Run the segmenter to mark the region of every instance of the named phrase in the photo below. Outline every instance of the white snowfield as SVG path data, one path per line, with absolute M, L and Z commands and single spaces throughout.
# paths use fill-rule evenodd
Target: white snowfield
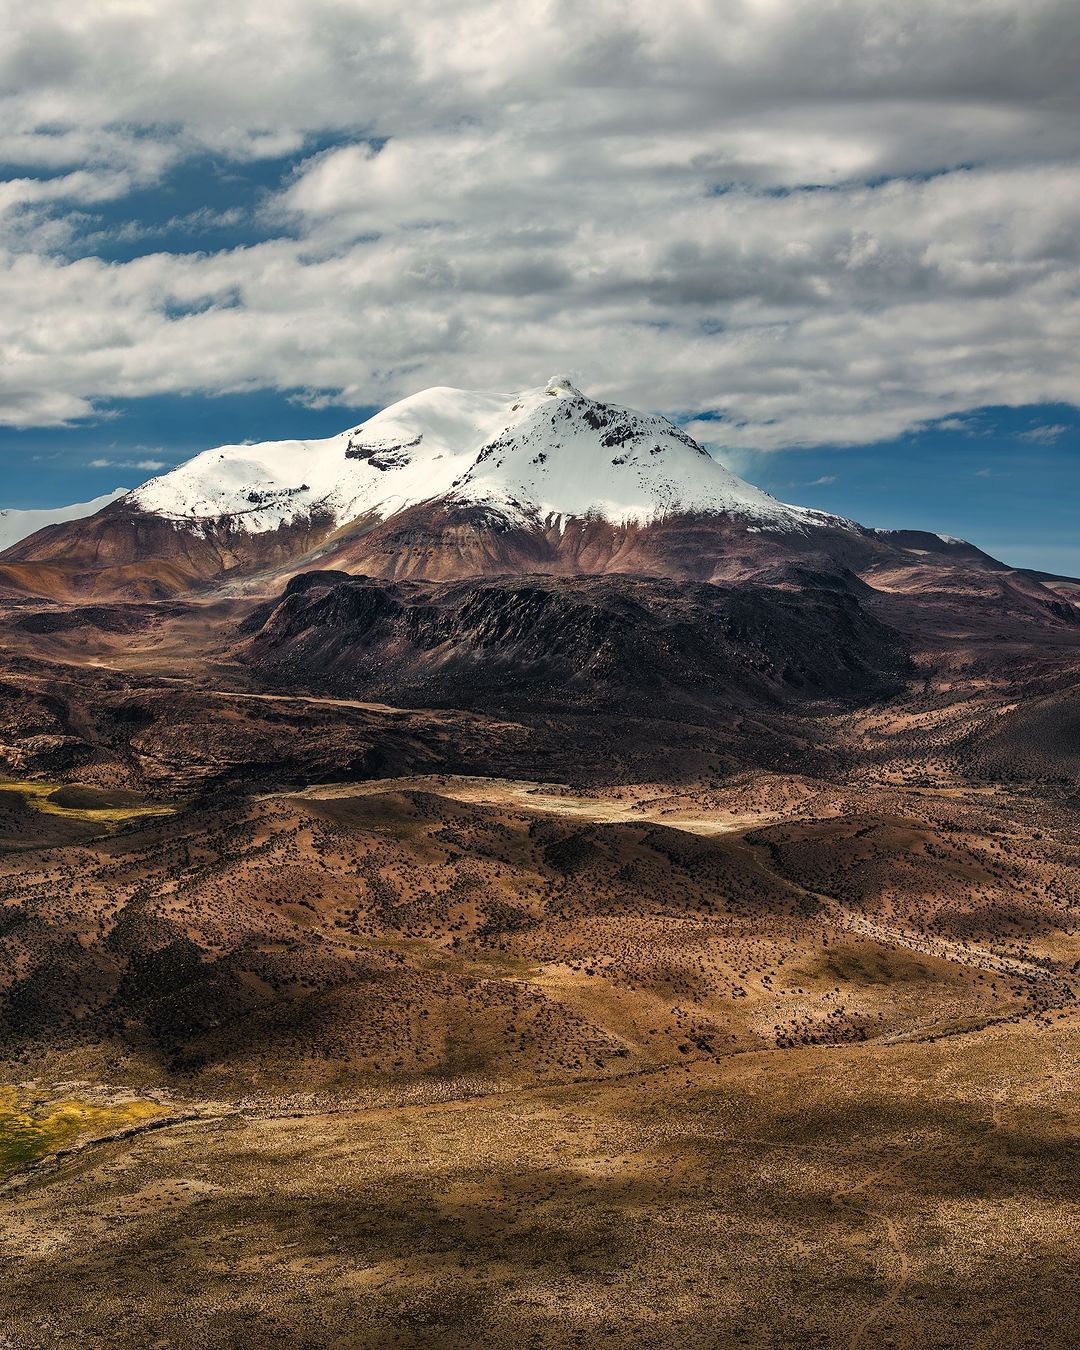
M 127 495 L 128 489 L 120 488 L 88 502 L 53 508 L 31 509 L 0 509 L 0 552 L 49 525 L 76 520 L 91 516 L 112 502 Z
M 236 528 L 259 533 L 312 516 L 330 517 L 338 526 L 362 517 L 385 518 L 411 506 L 440 498 L 451 504 L 477 505 L 512 523 L 540 525 L 598 516 L 618 525 L 688 512 L 733 513 L 765 526 L 803 530 L 810 526 L 838 523 L 836 517 L 784 504 L 733 475 L 670 421 L 586 398 L 566 379 L 558 377 L 541 388 L 510 394 L 432 387 L 392 405 L 354 429 L 327 439 L 224 446 L 205 452 L 129 494 L 128 501 L 142 510 L 192 524 L 229 517 Z

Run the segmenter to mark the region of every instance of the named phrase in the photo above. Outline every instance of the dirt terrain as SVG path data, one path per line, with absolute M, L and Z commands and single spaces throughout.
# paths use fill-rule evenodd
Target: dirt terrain
M 0 1346 L 499 1345 L 1063 1347 L 1075 1342 L 1080 844 L 1076 681 L 1080 630 L 1069 615 L 883 589 L 857 600 L 866 615 L 807 650 L 785 594 L 741 599 L 737 616 L 687 589 L 668 626 L 656 584 L 599 581 L 549 594 L 549 582 L 422 598 L 332 580 L 300 587 L 301 603 L 191 600 L 97 607 L 20 599 L 0 611 Z M 529 635 L 538 615 L 571 631 L 538 690 Z M 356 603 L 391 615 L 356 663 Z M 439 615 L 464 606 L 478 626 L 440 646 Z M 593 640 L 596 678 L 575 686 L 571 666 Z M 713 687 L 698 676 L 709 652 L 729 663 Z M 467 677 L 478 653 L 491 655 L 500 679 Z
M 1072 1013 L 1047 1023 L 1030 1019 L 946 1039 L 750 1053 L 714 1063 L 522 1091 L 461 1084 L 417 1102 L 402 1093 L 380 1105 L 247 1109 L 183 1121 L 90 1147 L 31 1173 L 4 1196 L 5 1325 L 11 1345 L 223 1346 L 564 1345 L 1063 1347 L 1073 1343 L 1076 1288 L 1069 1209 L 1075 1198 L 1075 1078 L 1064 1067 L 1077 1053 L 1077 1020 Z
M 593 797 L 547 784 L 434 776 L 307 788 L 146 819 L 95 841 L 0 858 L 7 961 L 5 1081 L 39 1095 L 122 1091 L 154 1112 L 135 1127 L 88 1121 L 76 1151 L 10 1171 L 1 1226 L 10 1343 L 46 1346 L 67 1335 L 115 1345 L 388 1344 L 722 1344 L 1067 1346 L 1072 1332 L 1070 1207 L 1075 1200 L 1076 888 L 1080 843 L 1072 813 L 1039 809 L 1039 829 L 1022 824 L 1032 805 L 1023 795 L 877 789 L 876 799 L 808 782 L 743 781 L 722 806 L 712 793 L 639 789 Z

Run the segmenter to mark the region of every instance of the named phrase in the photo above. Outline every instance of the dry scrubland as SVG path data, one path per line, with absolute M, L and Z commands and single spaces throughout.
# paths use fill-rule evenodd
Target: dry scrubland
M 6 1082 L 22 1088 L 7 1098 L 0 1332 L 11 1346 L 425 1345 L 1069 1346 L 1076 1326 L 1076 891 L 1080 845 L 1073 811 L 1021 793 L 837 784 L 748 774 L 726 790 L 641 787 L 594 795 L 499 780 L 437 776 L 263 794 L 131 823 L 108 835 L 0 856 L 5 958 Z
M 282 1113 L 263 1108 L 170 1127 L 88 1149 L 36 1174 L 5 1197 L 6 1313 L 12 1343 L 199 1346 L 505 1345 L 1066 1346 L 1074 1342 L 1074 1236 L 1067 1211 L 1076 1189 L 1068 1121 L 1078 1102 L 1065 1058 L 1078 1050 L 1073 1016 L 1033 1031 L 1030 1021 L 939 1041 L 765 1052 L 603 1082 L 493 1093 L 453 1102 Z
M 263 617 L 244 599 L 80 606 L 19 597 L 0 607 L 0 914 L 0 1346 L 137 1348 L 624 1345 L 1056 1350 L 1076 1344 L 1077 1079 L 1080 865 L 1080 620 L 1071 599 L 1049 600 L 1021 576 L 929 573 L 915 563 L 864 584 L 844 573 L 822 588 L 793 573 L 725 598 L 629 578 L 491 585 L 478 597 L 323 582 Z M 365 627 L 371 608 L 391 614 L 376 642 Z

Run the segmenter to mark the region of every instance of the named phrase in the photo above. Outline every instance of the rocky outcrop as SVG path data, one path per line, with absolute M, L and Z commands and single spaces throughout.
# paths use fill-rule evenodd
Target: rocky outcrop
M 772 703 L 809 698 L 861 699 L 881 696 L 907 668 L 900 635 L 861 608 L 857 582 L 824 576 L 819 585 L 722 587 L 625 576 L 561 579 L 538 576 L 480 583 L 391 583 L 330 573 L 310 573 L 294 579 L 278 601 L 263 604 L 244 624 L 242 653 L 265 680 L 362 696 L 453 706 L 513 707 L 525 700 L 595 707 L 656 707 L 656 700 L 689 700 L 701 704 L 746 699 Z

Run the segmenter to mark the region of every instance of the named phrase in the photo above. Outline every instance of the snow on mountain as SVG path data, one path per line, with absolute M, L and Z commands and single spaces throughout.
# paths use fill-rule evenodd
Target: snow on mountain
M 81 519 L 92 515 L 114 501 L 126 495 L 129 489 L 120 488 L 87 502 L 54 508 L 30 509 L 0 509 L 0 552 L 49 525 Z
M 339 525 L 370 514 L 380 519 L 432 499 L 483 507 L 516 524 L 598 516 L 619 524 L 686 512 L 727 512 L 747 517 L 759 525 L 793 529 L 836 521 L 815 511 L 786 505 L 736 477 L 668 419 L 589 399 L 559 376 L 543 387 L 509 395 L 434 387 L 395 403 L 352 430 L 327 439 L 225 446 L 209 450 L 131 493 L 127 501 L 145 511 L 192 524 L 229 516 L 237 527 L 253 532 L 269 531 L 302 517 L 325 516 Z

